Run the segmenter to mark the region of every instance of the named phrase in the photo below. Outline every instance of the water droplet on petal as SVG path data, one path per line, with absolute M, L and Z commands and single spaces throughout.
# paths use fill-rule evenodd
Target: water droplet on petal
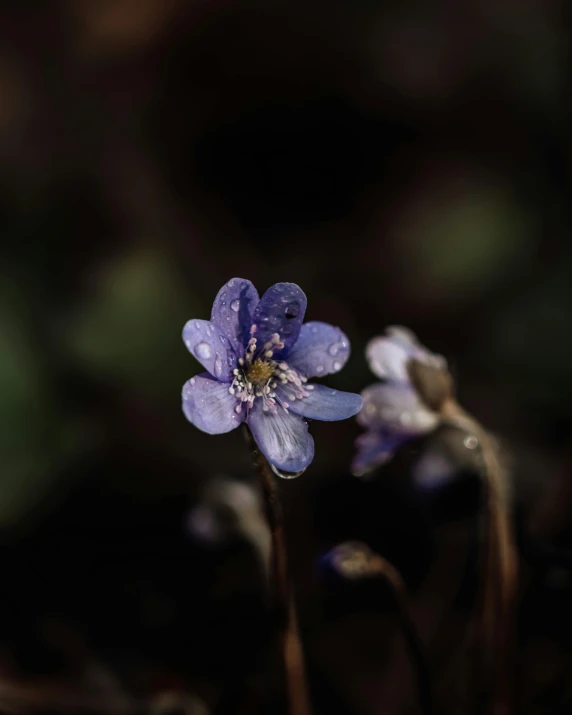
M 212 352 L 211 348 L 209 344 L 205 342 L 200 342 L 195 349 L 195 353 L 198 358 L 203 359 L 208 359 L 212 356 Z
M 240 303 L 239 299 L 235 299 L 237 300 L 232 301 L 230 306 L 231 308 L 234 312 L 238 312 L 240 307 Z
M 329 347 L 328 352 L 331 356 L 336 356 L 339 350 L 339 346 L 336 342 Z
M 314 335 L 315 334 L 318 332 L 318 328 L 316 326 L 312 326 L 311 331 Z
M 228 287 L 232 288 L 234 285 L 234 279 L 232 279 L 227 283 Z
M 222 360 L 218 356 L 215 361 L 215 373 L 219 376 L 222 370 Z
M 342 367 L 340 362 L 338 361 L 334 361 L 333 365 L 333 369 L 338 372 L 341 368 Z
M 195 328 L 198 330 L 202 329 L 201 328 L 201 323 L 198 321 L 196 321 L 195 324 Z
M 298 477 L 302 475 L 306 470 L 305 468 L 297 472 L 289 472 L 281 470 L 276 467 L 272 464 L 270 464 L 272 471 L 278 476 L 284 479 L 293 479 Z
M 320 364 L 316 366 L 316 373 L 319 374 L 323 373 L 324 371 L 324 366 Z
M 292 319 L 297 317 L 300 309 L 300 305 L 297 301 L 293 301 L 288 304 L 285 311 L 285 315 L 287 319 Z M 282 299 L 286 301 L 286 298 Z
M 190 379 L 190 385 L 193 386 L 194 386 L 196 381 L 194 377 Z

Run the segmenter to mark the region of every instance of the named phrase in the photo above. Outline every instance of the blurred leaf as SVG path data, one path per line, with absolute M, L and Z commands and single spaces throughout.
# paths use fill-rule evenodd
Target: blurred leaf
M 572 258 L 564 259 L 558 266 L 550 266 L 548 270 L 537 273 L 524 290 L 499 306 L 487 324 L 487 334 L 481 342 L 483 349 L 480 362 L 486 361 L 506 385 L 520 392 L 529 400 L 562 404 L 568 413 L 569 400 L 572 396 L 572 335 L 570 331 L 570 316 L 572 312 L 572 285 L 569 278 L 572 273 Z
M 0 308 L 0 328 L 2 336 L 2 358 L 0 362 L 0 484 L 0 529 L 18 521 L 28 511 L 44 499 L 53 486 L 62 465 L 77 448 L 79 441 L 79 429 L 66 419 L 52 391 L 46 367 L 42 362 L 42 356 L 35 351 L 26 319 L 7 303 L 1 303 Z
M 77 314 L 67 336 L 71 350 L 87 369 L 107 379 L 118 379 L 139 390 L 154 394 L 177 394 L 184 380 L 197 369 L 182 343 L 181 332 L 186 319 L 203 313 L 190 298 L 175 269 L 163 254 L 150 250 L 138 250 L 120 257 L 106 266 L 101 275 L 93 295 Z
M 440 300 L 483 292 L 506 275 L 513 272 L 520 261 L 530 256 L 534 243 L 525 213 L 505 191 L 492 185 L 467 184 L 462 179 L 448 187 L 442 187 L 436 191 L 429 189 L 427 195 L 404 217 L 397 240 L 397 247 L 406 266 L 405 274 L 410 282 L 409 288 L 413 294 Z

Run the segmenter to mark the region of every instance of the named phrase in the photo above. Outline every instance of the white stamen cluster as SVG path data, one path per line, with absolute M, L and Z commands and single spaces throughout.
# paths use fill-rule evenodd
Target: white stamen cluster
M 238 402 L 234 409 L 237 413 L 241 412 L 243 403 L 248 411 L 253 406 L 256 398 L 261 398 L 263 402 L 263 411 L 275 413 L 279 406 L 287 412 L 291 402 L 309 396 L 309 391 L 314 390 L 313 386 L 307 384 L 307 378 L 301 375 L 284 361 L 273 360 L 274 353 L 284 348 L 284 344 L 281 340 L 279 334 L 275 333 L 271 336 L 271 340 L 267 342 L 259 349 L 257 340 L 254 336 L 257 329 L 255 324 L 250 327 L 250 338 L 247 345 L 244 358 L 238 358 L 240 367 L 233 371 L 234 379 L 228 391 L 232 395 L 236 395 Z M 278 396 L 274 390 L 280 385 L 289 387 L 288 402 Z

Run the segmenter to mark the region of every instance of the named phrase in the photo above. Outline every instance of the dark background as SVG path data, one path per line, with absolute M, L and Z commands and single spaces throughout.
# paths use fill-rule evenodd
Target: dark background
M 251 278 L 261 293 L 276 281 L 296 281 L 308 295 L 308 317 L 340 325 L 352 342 L 352 357 L 331 386 L 358 391 L 373 381 L 362 353 L 367 340 L 391 324 L 405 324 L 451 363 L 463 405 L 500 437 L 512 461 L 514 501 L 524 563 L 517 663 L 521 712 L 564 712 L 572 632 L 569 563 L 571 491 L 572 306 L 567 95 L 569 84 L 563 2 L 524 0 L 446 2 L 159 0 L 64 0 L 57 2 L 4 2 L 0 11 L 0 695 L 11 681 L 30 694 L 48 686 L 60 695 L 78 687 L 117 690 L 143 701 L 167 691 L 198 693 L 213 712 L 276 712 L 281 699 L 272 672 L 262 576 L 250 546 L 237 536 L 208 547 L 185 532 L 185 518 L 208 479 L 220 474 L 251 481 L 249 455 L 240 433 L 207 437 L 187 423 L 180 412 L 180 387 L 199 369 L 179 338 L 186 319 L 208 317 L 215 292 L 232 276 Z M 445 711 L 459 712 L 453 686 L 475 586 L 471 581 L 477 495 L 469 464 L 457 488 L 420 495 L 411 484 L 410 468 L 425 446 L 407 448 L 375 481 L 363 484 L 349 475 L 356 421 L 312 425 L 317 458 L 301 479 L 282 483 L 292 563 L 316 706 L 319 712 L 384 713 L 415 711 L 417 698 L 391 607 L 373 586 L 347 592 L 320 580 L 314 564 L 326 548 L 345 538 L 362 538 L 397 562 L 414 593 L 419 629 L 428 646 Z M 459 435 L 436 435 L 452 444 Z M 243 695 L 245 681 L 256 695 Z

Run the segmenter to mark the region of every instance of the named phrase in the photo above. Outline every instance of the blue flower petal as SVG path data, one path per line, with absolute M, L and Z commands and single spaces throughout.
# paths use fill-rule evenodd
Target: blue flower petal
M 295 283 L 277 283 L 268 289 L 261 298 L 254 312 L 254 322 L 257 327 L 255 336 L 259 348 L 271 340 L 273 334 L 278 334 L 285 347 L 274 352 L 274 357 L 279 359 L 285 357 L 291 350 L 298 338 L 305 314 L 307 302 L 305 294 Z
M 439 421 L 439 416 L 424 404 L 411 384 L 402 382 L 394 382 L 390 381 L 385 383 L 375 383 L 362 391 L 363 407 L 358 416 L 358 421 L 363 427 L 386 429 L 396 433 L 413 436 L 422 434 L 430 431 L 436 427 Z
M 189 320 L 183 328 L 183 340 L 191 353 L 213 377 L 224 382 L 231 382 L 233 378 L 233 371 L 237 366 L 237 356 L 226 335 L 215 325 L 208 321 L 202 320 Z
M 397 434 L 382 430 L 368 430 L 357 438 L 355 442 L 357 450 L 356 454 L 352 463 L 352 471 L 355 476 L 361 476 L 386 463 L 402 445 L 406 443 L 411 437 L 407 435 Z
M 421 345 L 414 334 L 406 328 L 398 326 L 390 326 L 386 331 L 386 336 L 373 338 L 366 347 L 366 356 L 371 370 L 377 377 L 409 382 L 408 363 L 413 360 L 424 363 L 438 369 L 446 369 L 447 365 L 445 358 L 439 355 L 433 354 Z
M 253 321 L 253 313 L 259 301 L 259 296 L 257 290 L 249 280 L 238 278 L 233 278 L 221 288 L 214 301 L 211 316 L 211 322 L 223 331 L 238 357 L 243 357 L 244 348 L 250 337 L 249 331 Z
M 239 414 L 234 408 L 239 404 L 235 397 L 228 393 L 229 387 L 227 383 L 220 382 L 207 373 L 203 373 L 192 378 L 184 384 L 182 395 L 182 405 L 184 413 L 188 420 L 199 429 L 210 434 L 219 434 L 228 432 L 234 429 L 244 420 L 245 414 L 244 408 Z
M 348 338 L 340 329 L 329 324 L 317 321 L 312 321 L 302 325 L 298 339 L 288 355 L 288 364 L 306 377 L 312 377 L 335 373 L 342 369 L 347 361 L 350 354 L 350 344 Z
M 248 416 L 248 424 L 254 438 L 262 454 L 278 469 L 282 471 L 295 473 L 305 469 L 313 459 L 314 453 L 314 441 L 309 433 L 307 424 L 303 418 L 279 408 L 274 412 L 264 412 L 262 408 L 262 401 L 257 399 Z
M 309 385 L 304 388 L 308 393 L 308 397 L 296 398 L 293 391 L 287 386 L 276 388 L 276 392 L 280 399 L 287 403 L 289 411 L 307 418 L 325 421 L 334 421 L 346 419 L 358 413 L 362 405 L 362 397 L 357 394 L 335 390 L 322 385 Z

